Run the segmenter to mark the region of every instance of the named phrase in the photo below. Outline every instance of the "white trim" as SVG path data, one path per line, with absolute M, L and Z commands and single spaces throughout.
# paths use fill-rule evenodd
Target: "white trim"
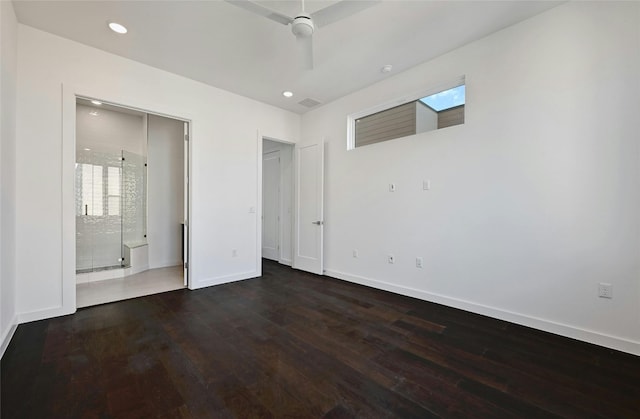
M 278 262 L 281 264 L 292 267 L 292 260 L 282 258 L 284 259 L 279 260 Z
M 188 288 L 191 280 L 192 274 L 190 259 L 191 255 L 191 228 L 192 220 L 191 216 L 192 176 L 192 139 L 193 125 L 192 121 L 183 121 L 185 126 L 183 126 L 187 140 L 183 142 L 183 146 L 186 147 L 186 152 L 183 158 L 183 162 L 186 168 L 186 175 L 184 174 L 185 170 L 183 169 L 183 224 L 182 241 L 183 239 L 182 260 L 177 263 L 183 266 L 183 285 Z M 149 180 L 147 174 L 147 184 Z
M 148 266 L 145 268 L 148 270 L 159 269 L 169 267 L 183 266 L 182 260 L 172 260 L 174 261 L 168 260 L 170 261 L 163 261 L 154 265 L 152 266 L 154 267 Z
M 76 312 L 75 305 L 75 300 L 74 303 L 74 308 L 71 312 L 66 308 L 62 306 L 57 306 L 29 312 L 25 312 L 18 314 L 18 322 L 19 324 L 51 318 L 56 317 L 72 314 Z M 75 289 L 75 283 L 74 286 Z
M 193 290 L 218 285 L 239 281 L 249 279 L 256 278 L 261 276 L 261 272 L 258 270 L 241 273 L 223 276 L 200 280 L 195 283 L 193 288 L 190 288 Z
M 258 276 L 262 276 L 262 222 L 263 200 L 262 182 L 263 180 L 263 144 L 264 138 L 258 129 L 257 134 L 257 148 L 256 159 L 257 163 L 256 184 L 257 193 L 256 198 L 255 216 L 256 220 L 256 257 L 255 268 Z
M 19 318 L 22 324 L 27 319 L 38 320 L 47 317 L 40 317 L 39 313 L 53 313 L 49 317 L 74 313 L 76 309 L 76 238 L 75 201 L 75 176 L 74 169 L 76 158 L 75 150 L 76 146 L 76 89 L 70 90 L 69 86 L 61 84 L 62 101 L 61 162 L 61 234 L 61 278 L 62 296 L 60 309 L 47 309 L 29 313 L 20 313 Z
M 463 75 L 442 83 L 434 85 L 428 89 L 405 95 L 400 97 L 348 115 L 347 118 L 347 150 L 351 150 L 355 149 L 355 121 L 358 119 L 392 108 L 415 101 L 422 98 L 465 84 L 465 76 Z
M 2 358 L 13 337 L 18 326 L 18 318 L 14 315 L 11 321 L 10 325 L 4 333 L 0 342 L 0 359 Z
M 640 342 L 634 341 L 548 320 L 521 314 L 460 299 L 454 298 L 417 289 L 398 285 L 386 282 L 345 273 L 333 270 L 326 270 L 325 275 L 335 278 L 407 296 L 452 307 L 529 327 L 586 342 L 625 352 L 636 355 L 640 355 Z

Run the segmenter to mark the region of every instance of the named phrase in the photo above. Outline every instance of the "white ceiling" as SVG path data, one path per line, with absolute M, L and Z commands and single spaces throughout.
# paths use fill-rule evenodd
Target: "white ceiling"
M 556 6 L 560 2 L 540 1 L 418 1 L 386 0 L 345 19 L 318 29 L 313 35 L 315 68 L 309 71 L 301 69 L 296 50 L 296 42 L 290 28 L 221 1 L 14 1 L 15 12 L 21 23 L 88 45 L 298 113 L 303 113 L 309 109 L 297 103 L 308 97 L 326 103 L 390 76 L 379 71 L 384 64 L 393 64 L 392 75 Z M 291 16 L 300 10 L 297 1 L 258 1 L 263 5 Z M 107 28 L 107 21 L 116 21 L 128 27 L 130 33 L 118 36 Z M 337 2 L 306 0 L 306 11 L 313 12 Z M 286 100 L 280 93 L 290 89 L 296 96 Z

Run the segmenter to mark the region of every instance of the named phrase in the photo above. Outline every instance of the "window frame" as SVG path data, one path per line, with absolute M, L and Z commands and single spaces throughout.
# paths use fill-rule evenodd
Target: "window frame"
M 399 106 L 445 91 L 461 85 L 466 85 L 466 76 L 462 75 L 448 81 L 437 84 L 428 89 L 423 90 L 394 99 L 366 109 L 361 111 L 347 115 L 347 151 L 356 149 L 356 140 L 355 136 L 356 128 L 356 120 Z M 465 113 L 467 102 L 465 93 Z M 406 137 L 399 137 L 393 139 L 407 138 Z M 435 129 L 434 132 L 440 129 Z

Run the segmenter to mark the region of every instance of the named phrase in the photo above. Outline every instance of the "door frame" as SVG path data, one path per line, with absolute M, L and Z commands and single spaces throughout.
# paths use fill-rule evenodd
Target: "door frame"
M 258 129 L 257 134 L 257 153 L 256 157 L 257 165 L 257 175 L 256 179 L 257 193 L 256 197 L 257 207 L 255 212 L 256 218 L 256 276 L 262 276 L 262 223 L 263 201 L 262 187 L 263 177 L 263 141 L 267 140 L 283 144 L 291 147 L 292 159 L 292 163 L 295 157 L 295 147 L 296 143 L 289 141 L 262 135 Z M 293 256 L 293 248 L 294 244 L 293 235 L 294 234 L 293 225 L 296 214 L 292 214 L 291 223 L 292 223 L 291 234 L 292 258 Z M 292 164 L 292 183 L 295 181 L 295 165 Z M 279 236 L 282 229 L 282 219 L 279 224 L 280 228 Z M 279 263 L 281 260 L 281 254 L 279 251 Z M 282 244 L 282 237 L 279 237 L 280 244 Z M 294 207 L 292 204 L 292 211 L 295 211 Z M 289 186 L 293 189 L 293 184 Z M 282 207 L 280 213 L 282 216 Z M 281 185 L 282 187 L 282 178 Z
M 282 258 L 281 249 L 280 247 L 282 239 L 281 235 L 282 231 L 282 225 L 281 227 L 282 217 L 282 183 L 281 150 L 279 149 L 266 152 L 265 153 L 263 148 L 263 170 L 262 185 L 260 185 L 263 189 L 263 199 L 260 213 L 261 227 L 262 229 L 265 225 L 264 218 L 264 203 L 265 199 L 264 192 L 264 183 L 265 179 L 264 174 L 264 163 L 267 156 L 274 155 L 269 158 L 278 158 L 277 166 L 278 170 L 277 181 L 277 217 L 276 239 L 275 237 L 276 245 L 276 258 L 279 263 Z M 261 255 L 264 259 L 264 249 L 265 251 L 264 243 L 261 243 Z M 264 240 L 264 231 L 261 238 Z
M 188 178 L 192 180 L 192 143 L 196 135 L 194 118 L 191 114 L 156 103 L 150 103 L 133 94 L 111 91 L 107 89 L 93 87 L 79 86 L 62 83 L 62 149 L 61 164 L 62 190 L 61 203 L 62 211 L 61 228 L 62 232 L 61 259 L 61 266 L 62 286 L 60 304 L 49 308 L 43 312 L 37 312 L 21 320 L 28 321 L 74 313 L 77 309 L 76 302 L 76 276 L 75 272 L 76 260 L 75 241 L 76 237 L 75 218 L 75 198 L 76 98 L 96 99 L 108 104 L 186 122 L 189 126 L 188 152 L 186 157 L 189 161 Z M 192 187 L 189 181 L 187 193 L 188 197 L 187 203 L 189 211 L 184 217 L 189 221 L 186 227 L 188 240 L 185 244 L 186 262 L 191 270 L 192 265 L 190 258 L 191 253 L 192 211 Z M 188 275 L 188 287 L 192 289 L 192 275 Z

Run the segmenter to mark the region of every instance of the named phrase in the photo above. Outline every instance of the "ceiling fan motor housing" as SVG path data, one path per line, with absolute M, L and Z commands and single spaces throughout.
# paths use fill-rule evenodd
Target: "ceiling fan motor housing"
M 300 13 L 292 22 L 292 30 L 293 34 L 297 37 L 303 37 L 303 38 L 311 36 L 313 33 L 315 28 L 313 22 L 309 14 L 304 13 Z

